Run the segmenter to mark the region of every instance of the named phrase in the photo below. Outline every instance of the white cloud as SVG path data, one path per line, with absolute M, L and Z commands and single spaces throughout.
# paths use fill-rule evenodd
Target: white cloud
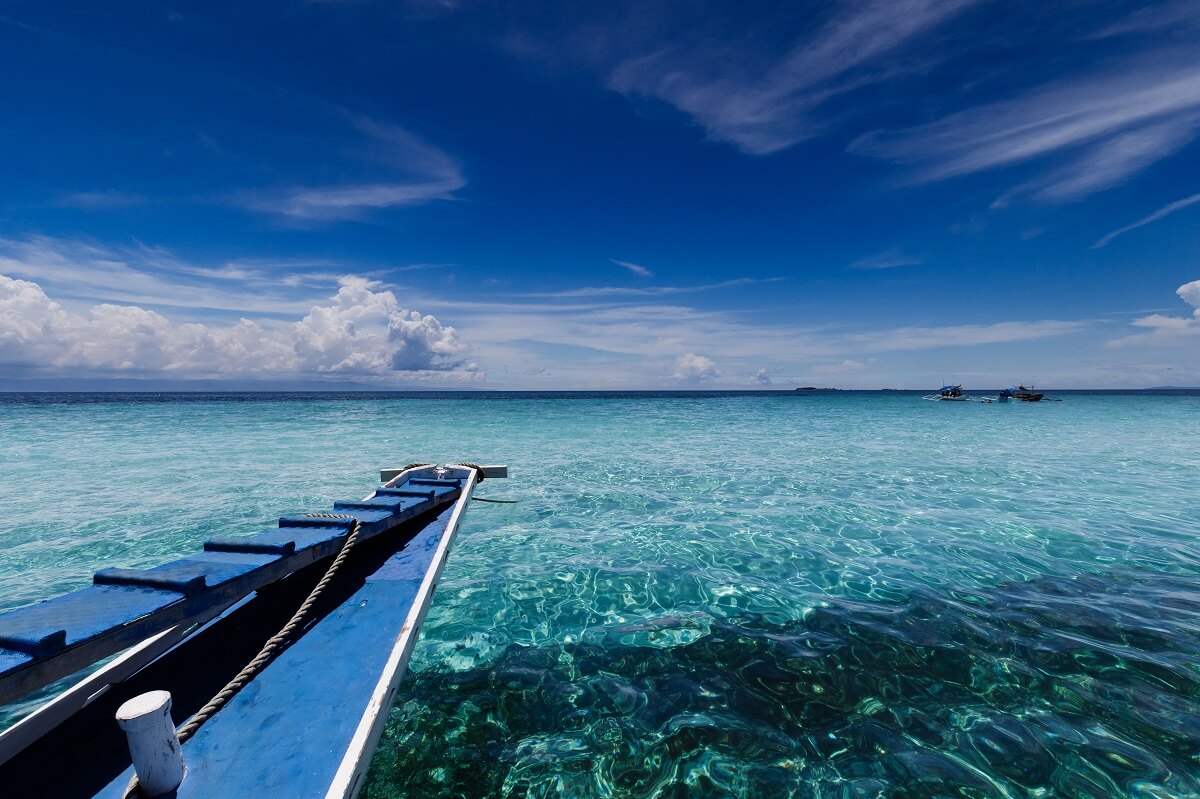
M 131 193 L 112 189 L 102 190 L 71 192 L 60 195 L 53 204 L 57 206 L 87 210 L 106 210 L 131 207 L 142 204 L 146 201 L 144 197 Z
M 1091 248 L 1096 249 L 1104 247 L 1117 237 L 1131 231 L 1160 220 L 1180 210 L 1200 202 L 1200 194 L 1196 194 L 1171 203 L 1161 208 L 1149 215 L 1135 222 L 1113 231 L 1100 238 Z
M 759 369 L 750 382 L 754 384 L 764 386 L 768 386 L 772 384 L 772 379 L 767 369 Z
M 1035 201 L 1053 203 L 1073 201 L 1118 184 L 1156 162 L 1174 153 L 1193 139 L 1200 119 L 1197 115 L 1190 123 L 1173 120 L 1160 124 L 1153 124 L 1121 133 L 1087 148 L 1077 157 L 1066 164 L 1005 194 L 992 207 L 1000 207 L 1007 204 L 1014 196 L 1027 195 Z
M 1195 316 L 1200 317 L 1200 280 L 1192 281 L 1179 287 L 1176 292 L 1184 301 L 1193 306 Z
M 672 375 L 679 379 L 689 381 L 701 381 L 717 377 L 721 374 L 714 361 L 707 357 L 693 353 L 684 353 L 675 360 Z
M 1018 97 L 971 108 L 913 128 L 869 133 L 852 142 L 850 151 L 916 166 L 915 182 L 934 181 L 1010 165 L 1091 146 L 1074 160 L 1020 190 L 1050 202 L 1074 199 L 1110 186 L 1177 150 L 1193 139 L 1200 124 L 1200 62 L 1191 51 L 1162 53 L 1159 58 L 1144 57 L 1120 70 L 1059 80 Z
M 1138 9 L 1120 21 L 1111 24 L 1087 36 L 1092 39 L 1101 39 L 1119 36 L 1158 33 L 1166 31 L 1186 31 L 1200 24 L 1200 3 L 1195 0 L 1179 0 L 1175 2 L 1159 3 Z
M 248 209 L 281 216 L 297 222 L 323 222 L 359 219 L 372 210 L 421 204 L 434 200 L 451 199 L 454 191 L 466 184 L 460 176 L 445 176 L 432 180 L 328 187 L 287 189 L 277 193 L 246 196 L 242 203 Z
M 1075 333 L 1085 330 L 1088 324 L 1078 321 L 1041 320 L 1037 321 L 1011 321 L 983 325 L 977 324 L 934 327 L 904 327 L 891 330 L 849 335 L 846 340 L 859 344 L 863 349 L 876 352 L 925 349 L 1019 342 Z
M 648 278 L 653 276 L 653 272 L 646 267 L 635 263 L 614 259 L 610 259 L 611 262 L 626 269 L 636 276 Z
M 813 367 L 812 372 L 819 374 L 837 374 L 855 371 L 865 368 L 865 366 L 862 362 L 850 359 L 846 359 L 837 363 L 817 365 Z
M 474 370 L 457 359 L 468 350 L 454 329 L 434 318 L 401 308 L 393 294 L 362 278 L 342 277 L 337 293 L 324 304 L 314 305 L 306 316 L 294 323 L 263 323 L 245 319 L 223 326 L 189 323 L 175 324 L 164 315 L 135 306 L 99 304 L 82 313 L 71 312 L 49 298 L 38 284 L 0 275 L 0 364 L 50 372 L 83 370 L 191 377 L 246 376 L 338 376 L 349 379 L 410 380 L 470 376 Z
M 300 225 L 360 219 L 379 209 L 417 205 L 437 200 L 448 200 L 467 183 L 458 164 L 450 155 L 407 130 L 362 116 L 342 114 L 367 140 L 362 157 L 371 165 L 371 172 L 387 175 L 383 180 L 345 182 L 332 185 L 296 186 L 239 193 L 233 197 L 234 203 L 249 210 L 273 215 L 288 223 Z
M 904 255 L 897 247 L 876 255 L 858 260 L 849 265 L 848 268 L 854 270 L 882 270 L 915 265 L 924 263 L 923 259 Z
M 881 61 L 901 47 L 973 4 L 974 0 L 872 0 L 847 4 L 775 63 L 751 65 L 748 53 L 708 46 L 691 49 L 669 49 L 625 60 L 611 73 L 610 86 L 618 92 L 659 98 L 694 118 L 714 140 L 728 142 L 748 153 L 763 155 L 777 152 L 824 131 L 825 124 L 815 113 L 825 101 L 887 77 L 896 70 L 879 67 Z
M 1168 316 L 1156 313 L 1134 320 L 1131 324 L 1137 327 L 1149 330 L 1149 332 L 1133 334 L 1107 342 L 1107 347 L 1114 348 L 1136 345 L 1171 343 L 1181 341 L 1190 341 L 1190 337 L 1200 335 L 1200 279 L 1180 286 L 1176 292 L 1180 298 L 1193 307 L 1193 314 L 1192 318 Z
M 335 284 L 338 274 L 309 272 L 315 266 L 328 270 L 334 265 L 326 262 L 280 260 L 227 263 L 215 268 L 188 264 L 163 249 L 141 245 L 129 247 L 109 247 L 86 241 L 73 241 L 37 236 L 24 239 L 0 238 L 0 274 L 25 278 L 53 291 L 56 297 L 112 301 L 120 303 L 240 312 L 292 314 L 304 311 L 310 304 L 281 288 L 318 284 L 322 291 Z
M 781 281 L 783 278 L 768 278 L 764 279 L 748 278 L 737 278 L 709 284 L 690 286 L 662 286 L 637 288 L 631 287 L 588 287 L 551 292 L 534 292 L 524 295 L 529 297 L 550 298 L 596 297 L 607 296 L 660 296 L 716 290 L 738 286 Z

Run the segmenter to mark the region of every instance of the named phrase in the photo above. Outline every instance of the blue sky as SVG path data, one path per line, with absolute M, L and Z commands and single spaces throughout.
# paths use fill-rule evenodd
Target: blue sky
M 0 387 L 87 387 L 134 379 L 148 385 L 431 388 L 935 387 L 948 380 L 982 387 L 1032 381 L 1062 388 L 1200 384 L 1200 8 L 1198 0 L 1138 3 L 891 0 L 809 4 L 360 2 L 47 4 L 9 0 L 0 12 Z

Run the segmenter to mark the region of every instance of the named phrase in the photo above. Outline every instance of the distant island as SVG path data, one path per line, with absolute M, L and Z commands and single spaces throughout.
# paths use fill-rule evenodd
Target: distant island
M 798 387 L 793 390 L 798 391 L 841 391 L 841 389 L 835 388 L 825 387 L 821 387 L 805 386 L 803 387 Z

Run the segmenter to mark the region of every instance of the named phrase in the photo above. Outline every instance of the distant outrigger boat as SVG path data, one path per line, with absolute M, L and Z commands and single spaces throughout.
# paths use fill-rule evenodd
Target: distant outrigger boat
M 34 696 L 71 674 L 83 674 L 76 684 L 0 734 L 0 781 L 6 795 L 117 799 L 133 795 L 201 799 L 242 796 L 351 799 L 358 793 L 462 516 L 479 480 L 507 476 L 506 467 L 412 465 L 382 472 L 383 485 L 365 499 L 335 502 L 331 512 L 283 516 L 277 529 L 244 538 L 215 538 L 205 542 L 203 552 L 147 570 L 109 568 L 96 573 L 93 586 L 0 615 L 0 704 Z M 174 717 L 188 722 L 176 731 Z
M 1033 389 L 1021 385 L 1016 387 L 1010 387 L 1001 391 L 997 399 L 1000 401 L 1006 401 L 1010 399 L 1026 402 L 1038 402 L 1043 400 L 1052 401 L 1061 401 L 1061 398 L 1050 397 L 1043 393 L 1034 391 Z
M 1044 398 L 1045 394 L 1036 392 L 1021 385 L 1013 393 L 1014 398 L 1021 401 L 1032 402 L 1040 401 Z
M 961 385 L 947 385 L 939 389 L 937 393 L 924 396 L 923 399 L 933 401 L 956 401 L 961 402 L 970 401 L 973 399 L 964 393 Z

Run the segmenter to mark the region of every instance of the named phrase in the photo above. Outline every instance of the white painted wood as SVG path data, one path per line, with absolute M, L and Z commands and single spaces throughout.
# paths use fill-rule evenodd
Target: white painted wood
M 508 465 L 482 465 L 485 477 L 491 479 L 508 478 Z M 380 470 L 380 481 L 388 485 L 403 473 L 399 468 L 384 468 Z
M 477 476 L 474 470 L 451 466 L 452 477 L 465 477 L 466 481 L 461 494 L 455 505 L 430 566 L 422 581 L 411 609 L 399 634 L 350 744 L 326 795 L 326 799 L 354 799 L 357 795 L 383 730 L 397 685 L 404 675 L 422 623 L 428 611 L 432 596 L 454 540 L 463 513 L 475 488 Z
M 181 749 L 171 715 L 171 694 L 166 691 L 151 691 L 127 700 L 117 711 L 116 720 L 126 734 L 131 756 L 142 794 L 146 796 L 159 796 L 175 790 L 183 780 L 185 772 Z

